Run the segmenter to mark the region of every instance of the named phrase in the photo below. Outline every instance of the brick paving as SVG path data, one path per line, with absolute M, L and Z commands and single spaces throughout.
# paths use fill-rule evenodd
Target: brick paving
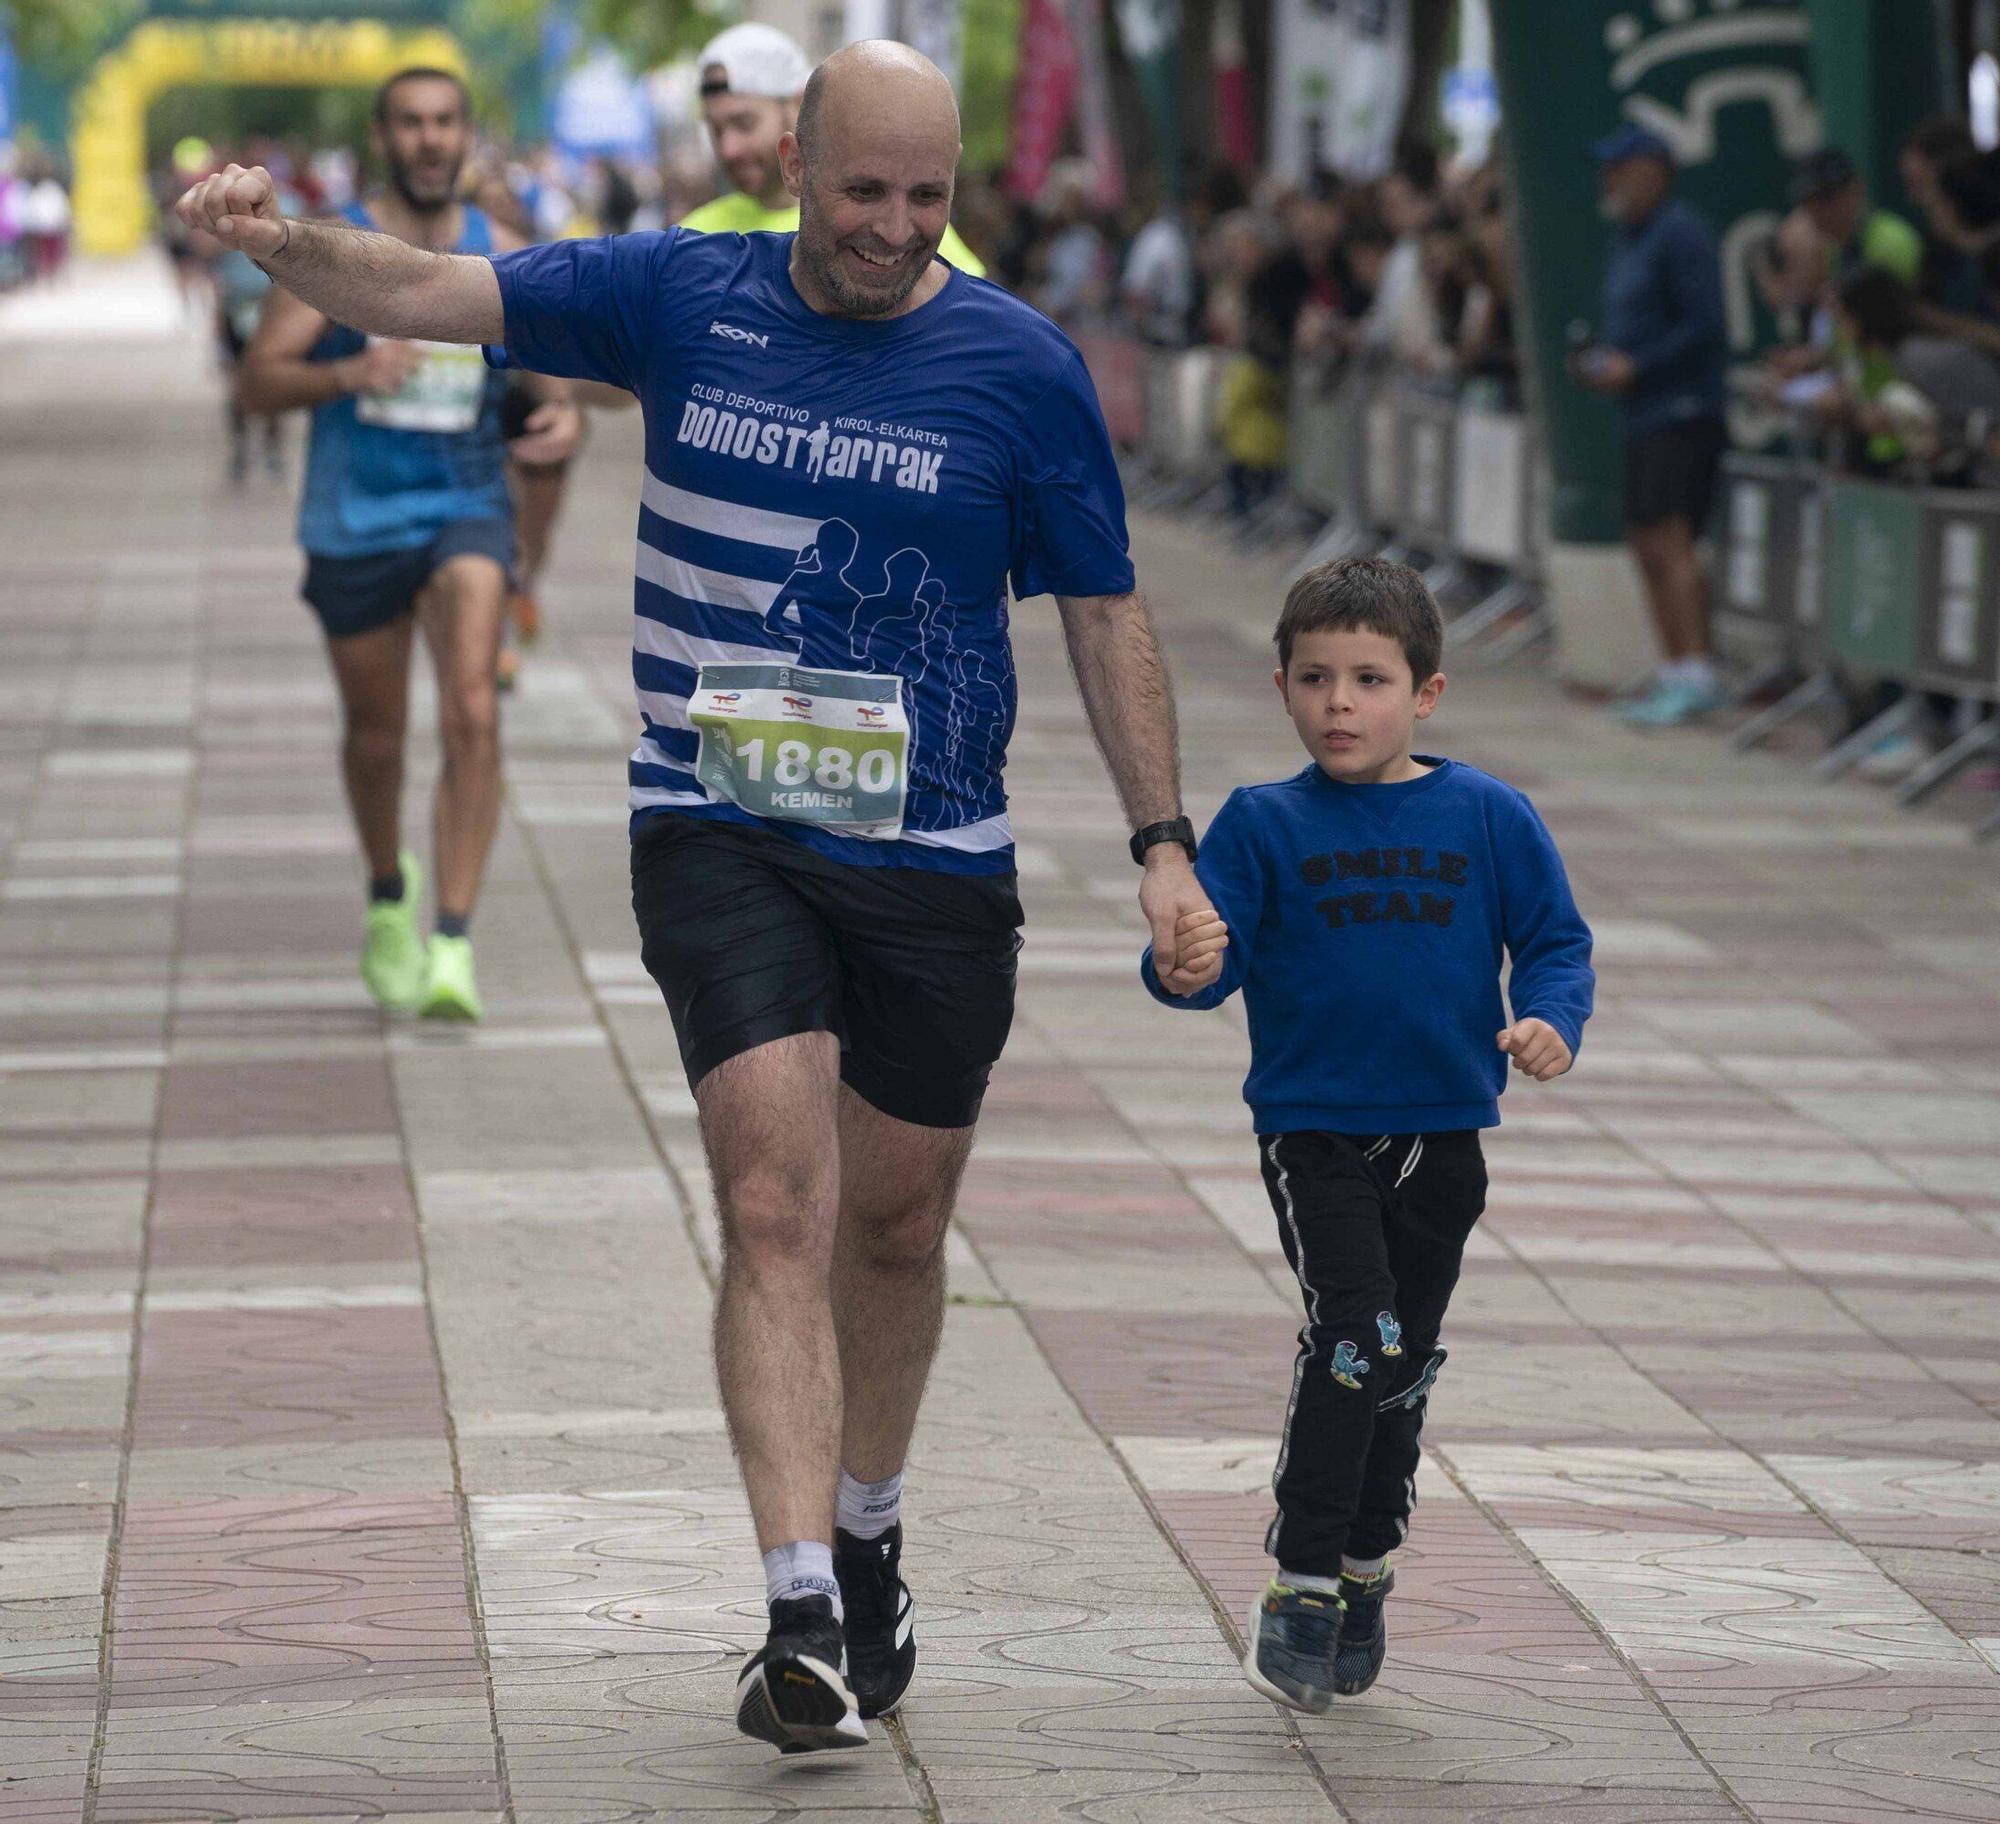
M 1483 1224 L 1456 1304 L 1381 1685 L 1322 1721 L 1280 1715 L 1236 1676 L 1297 1316 L 1236 1092 L 1247 1050 L 1239 1011 L 1174 1017 L 1136 989 L 1133 879 L 1045 602 L 1017 616 L 1024 705 L 1011 775 L 1030 928 L 1016 1037 L 995 1087 L 953 1248 L 954 1310 L 913 1466 L 911 1551 L 925 1661 L 901 1724 L 836 1764 L 780 1762 L 729 1727 L 730 1673 L 758 1626 L 753 1551 L 706 1360 L 714 1223 L 667 1019 L 636 961 L 622 864 L 633 426 L 602 420 L 561 533 L 548 636 L 508 713 L 510 802 L 477 932 L 489 1022 L 444 1033 L 378 1017 L 354 978 L 357 874 L 333 763 L 336 712 L 289 546 L 290 484 L 225 489 L 213 381 L 155 278 L 141 270 L 0 309 L 0 1733 L 0 1821 L 909 1819 L 1833 1824 L 2000 1817 L 2000 880 L 1964 837 L 1967 795 L 1912 819 L 1861 787 L 1814 785 L 1784 756 L 1729 757 L 1712 731 L 1649 739 L 1619 731 L 1527 669 L 1455 675 L 1435 743 L 1523 783 L 1555 828 L 1600 941 L 1602 1009 L 1569 1081 L 1510 1091 Z M 1296 759 L 1265 682 L 1276 573 L 1183 526 L 1141 521 L 1135 539 L 1178 669 L 1193 810 Z M 421 805 L 436 762 L 420 683 L 410 803 Z

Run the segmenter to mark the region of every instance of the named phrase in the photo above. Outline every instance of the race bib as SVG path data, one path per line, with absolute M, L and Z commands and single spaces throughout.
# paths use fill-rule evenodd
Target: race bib
M 700 739 L 697 773 L 705 788 L 759 817 L 806 823 L 859 839 L 894 840 L 901 835 L 907 789 L 909 728 L 897 675 L 809 671 L 775 663 L 703 665 L 689 704 L 689 718 Z
M 413 344 L 424 356 L 395 395 L 360 395 L 355 412 L 360 422 L 403 430 L 463 435 L 476 427 L 482 407 L 488 371 L 478 346 L 418 341 Z

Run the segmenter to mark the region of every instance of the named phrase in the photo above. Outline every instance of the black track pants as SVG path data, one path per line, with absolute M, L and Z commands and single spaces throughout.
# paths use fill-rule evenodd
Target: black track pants
M 1305 1316 L 1274 1483 L 1278 1509 L 1265 1544 L 1282 1569 L 1320 1577 L 1337 1574 L 1342 1553 L 1367 1560 L 1390 1552 L 1406 1536 L 1426 1401 L 1444 1356 L 1438 1333 L 1460 1270 L 1465 1243 L 1484 1206 L 1487 1175 L 1476 1130 L 1416 1135 L 1358 1136 L 1306 1131 L 1259 1137 L 1263 1174 L 1278 1220 L 1282 1244 L 1302 1288 Z

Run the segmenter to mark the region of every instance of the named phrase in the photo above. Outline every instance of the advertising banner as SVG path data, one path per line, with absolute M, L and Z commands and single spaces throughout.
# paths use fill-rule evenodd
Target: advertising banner
M 1278 0 L 1271 91 L 1270 160 L 1277 175 L 1296 184 L 1323 166 L 1357 179 L 1377 176 L 1388 166 L 1408 87 L 1408 0 Z

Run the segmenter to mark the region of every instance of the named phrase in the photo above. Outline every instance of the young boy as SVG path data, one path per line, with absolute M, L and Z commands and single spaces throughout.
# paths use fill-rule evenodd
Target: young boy
M 1279 1568 L 1251 1617 L 1245 1675 L 1264 1695 L 1313 1714 L 1373 1684 L 1386 1652 L 1383 1600 L 1394 1584 L 1385 1556 L 1406 1537 L 1425 1406 L 1445 1354 L 1438 1333 L 1487 1184 L 1477 1129 L 1496 1125 L 1507 1064 L 1543 1083 L 1569 1069 L 1594 1000 L 1589 938 L 1548 831 L 1520 792 L 1462 763 L 1410 752 L 1416 724 L 1431 717 L 1443 692 L 1441 617 L 1416 571 L 1399 563 L 1362 558 L 1323 563 L 1293 585 L 1277 627 L 1277 689 L 1312 763 L 1288 780 L 1235 790 L 1206 832 L 1197 868 L 1216 910 L 1185 917 L 1164 985 L 1148 950 L 1141 971 L 1149 991 L 1169 1006 L 1209 1009 L 1243 989 L 1253 1050 L 1245 1087 L 1284 1250 L 1306 1308 L 1274 1482 L 1278 1510 L 1265 1541 Z M 1503 957 L 1511 958 L 1510 1019 L 1499 986 Z

